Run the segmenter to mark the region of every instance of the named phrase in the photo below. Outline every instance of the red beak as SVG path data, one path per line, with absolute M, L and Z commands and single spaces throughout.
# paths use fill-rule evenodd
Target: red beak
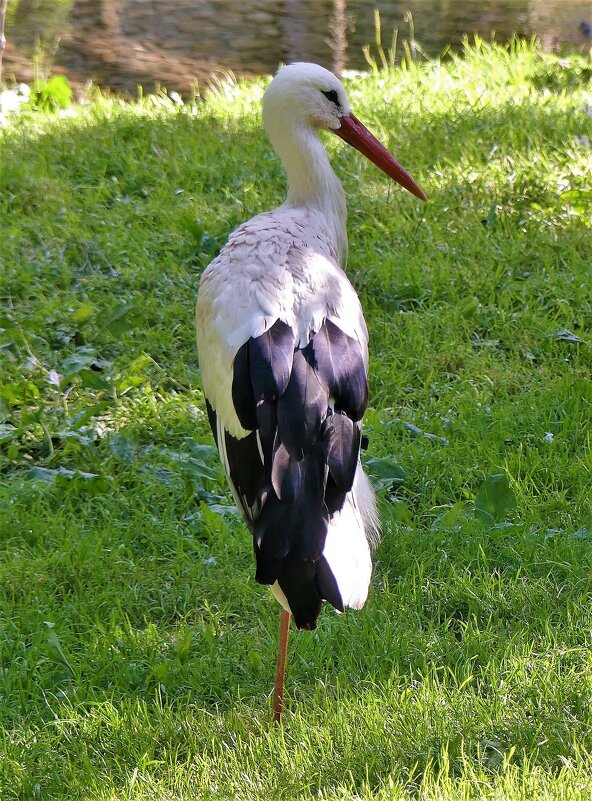
M 393 157 L 388 151 L 352 113 L 341 118 L 341 125 L 339 129 L 333 129 L 334 133 L 356 149 L 372 162 L 382 171 L 420 199 L 426 201 L 426 196 L 414 179 Z

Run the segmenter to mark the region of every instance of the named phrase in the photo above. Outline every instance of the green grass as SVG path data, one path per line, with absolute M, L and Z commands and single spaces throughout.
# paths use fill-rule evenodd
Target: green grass
M 236 223 L 283 200 L 282 170 L 261 130 L 259 108 L 265 81 L 222 86 L 202 104 L 178 107 L 161 97 L 133 103 L 102 97 L 69 115 L 22 114 L 0 133 L 0 441 L 0 797 L 12 799 L 364 799 L 566 799 L 588 799 L 592 791 L 592 451 L 591 148 L 585 61 L 539 55 L 532 44 L 468 49 L 463 59 L 356 79 L 348 87 L 356 113 L 385 140 L 431 197 L 423 206 L 333 139 L 327 143 L 350 200 L 350 275 L 362 299 L 371 332 L 370 465 L 380 486 L 384 530 L 370 599 L 364 611 L 338 616 L 326 610 L 316 633 L 294 632 L 288 672 L 288 709 L 284 729 L 270 728 L 269 696 L 274 670 L 277 606 L 255 581 L 250 539 L 230 506 L 204 415 L 192 321 L 199 275 Z M 493 520 L 482 511 L 484 486 L 493 492 Z

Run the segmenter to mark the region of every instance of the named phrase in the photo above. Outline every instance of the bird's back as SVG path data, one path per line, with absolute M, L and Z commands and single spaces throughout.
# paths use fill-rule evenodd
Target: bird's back
M 231 488 L 253 534 L 259 582 L 279 586 L 299 627 L 313 628 L 324 598 L 338 608 L 363 603 L 369 579 L 368 530 L 376 526 L 372 493 L 358 463 L 361 438 L 360 422 L 367 403 L 367 332 L 358 297 L 336 261 L 336 248 L 324 233 L 322 218 L 308 210 L 284 208 L 258 216 L 238 228 L 202 276 L 197 306 L 197 329 L 200 366 L 210 421 Z M 347 586 L 353 579 L 340 561 L 338 529 L 343 532 L 342 541 L 355 539 L 355 561 L 363 560 L 365 588 Z

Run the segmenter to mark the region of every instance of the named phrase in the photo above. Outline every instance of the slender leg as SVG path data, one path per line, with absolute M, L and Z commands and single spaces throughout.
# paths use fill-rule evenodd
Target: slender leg
M 276 674 L 273 696 L 273 719 L 275 723 L 280 723 L 283 711 L 283 702 L 285 679 L 288 640 L 291 618 L 291 614 L 282 608 L 280 615 L 279 639 L 278 650 Z

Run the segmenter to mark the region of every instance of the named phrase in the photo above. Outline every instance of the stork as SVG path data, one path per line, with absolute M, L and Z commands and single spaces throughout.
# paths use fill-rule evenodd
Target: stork
M 379 537 L 380 528 L 373 491 L 360 463 L 361 424 L 368 400 L 368 332 L 359 300 L 343 269 L 347 254 L 345 195 L 317 133 L 322 129 L 334 132 L 418 198 L 427 199 L 415 181 L 352 113 L 343 84 L 328 70 L 311 63 L 294 63 L 279 70 L 263 95 L 263 124 L 288 176 L 287 200 L 277 209 L 260 214 L 239 226 L 201 277 L 196 310 L 198 354 L 208 417 L 232 494 L 253 537 L 257 582 L 268 585 L 281 606 L 279 647 L 273 702 L 275 721 L 281 718 L 288 633 L 292 615 L 297 628 L 314 630 L 324 600 L 341 613 L 345 607 L 360 609 L 366 601 L 372 571 L 371 552 Z

